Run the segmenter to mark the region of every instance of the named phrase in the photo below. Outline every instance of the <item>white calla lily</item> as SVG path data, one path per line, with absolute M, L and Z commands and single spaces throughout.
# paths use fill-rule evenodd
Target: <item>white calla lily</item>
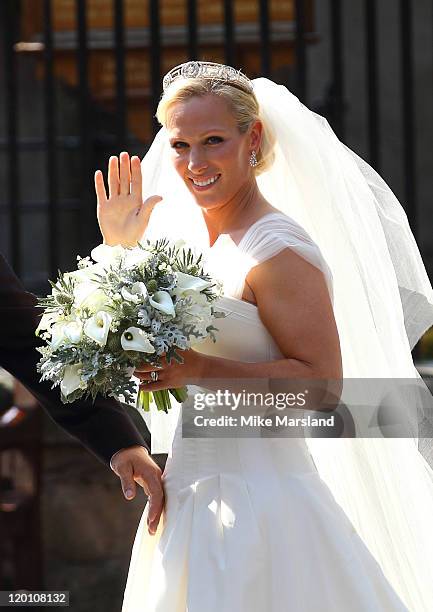
M 144 301 L 148 293 L 145 284 L 142 282 L 136 282 L 129 288 L 124 286 L 121 290 L 121 294 L 123 298 L 127 301 L 133 302 L 133 303 L 137 304 Z
M 148 335 L 145 331 L 137 327 L 132 326 L 123 332 L 121 339 L 121 344 L 123 349 L 127 351 L 129 350 L 142 352 L 147 353 L 154 353 L 155 349 L 149 340 Z
M 68 396 L 82 386 L 82 382 L 80 377 L 80 373 L 82 365 L 83 364 L 79 363 L 74 365 L 65 367 L 63 378 L 60 385 L 61 391 L 64 396 Z
M 86 336 L 87 336 L 96 342 L 101 346 L 105 346 L 110 328 L 112 320 L 112 316 L 108 313 L 104 311 L 99 311 L 87 321 L 84 326 L 84 332 Z
M 184 295 L 191 292 L 202 292 L 205 288 L 210 287 L 212 283 L 204 280 L 198 277 L 181 272 L 177 272 L 177 284 L 174 290 L 175 293 Z
M 173 301 L 169 293 L 165 291 L 156 291 L 153 296 L 149 296 L 149 301 L 152 306 L 156 309 L 168 315 L 175 316 L 175 311 Z

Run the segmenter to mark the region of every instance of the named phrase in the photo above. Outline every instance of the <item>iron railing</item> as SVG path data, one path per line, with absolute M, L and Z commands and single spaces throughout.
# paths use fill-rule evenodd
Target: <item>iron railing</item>
M 55 119 L 58 108 L 54 75 L 55 47 L 52 20 L 53 0 L 41 0 L 43 11 L 43 31 L 39 51 L 44 57 L 44 137 L 29 139 L 19 133 L 18 83 L 20 52 L 20 3 L 15 0 L 3 0 L 0 4 L 0 32 L 2 48 L 0 83 L 4 101 L 5 129 L 0 135 L 0 150 L 7 167 L 0 212 L 6 244 L 2 246 L 15 269 L 22 274 L 25 267 L 23 245 L 24 236 L 23 217 L 31 211 L 45 210 L 49 240 L 39 246 L 47 251 L 47 275 L 54 276 L 59 265 L 59 256 L 62 246 L 58 229 L 63 210 L 76 211 L 80 216 L 80 234 L 77 239 L 76 252 L 86 252 L 99 239 L 95 217 L 95 201 L 93 180 L 95 157 L 102 149 L 105 158 L 127 148 L 132 142 L 144 152 L 148 143 L 136 141 L 128 130 L 127 121 L 126 55 L 128 51 L 125 27 L 125 4 L 123 0 L 106 0 L 113 5 L 113 52 L 115 59 L 115 108 L 112 133 L 95 138 L 91 129 L 94 106 L 89 87 L 89 56 L 88 3 L 84 0 L 74 0 L 76 19 L 76 63 L 78 79 L 75 95 L 79 119 L 77 133 L 59 136 Z M 401 92 L 402 171 L 404 178 L 404 204 L 415 236 L 418 229 L 418 202 L 417 197 L 414 87 L 413 28 L 413 4 L 408 0 L 400 0 L 399 9 L 400 46 Z M 330 69 L 327 92 L 317 110 L 326 116 L 340 138 L 345 136 L 345 116 L 344 39 L 343 12 L 351 8 L 339 0 L 327 0 L 329 28 Z M 381 163 L 378 58 L 378 36 L 377 3 L 373 0 L 358 0 L 363 3 L 365 47 L 367 132 L 369 161 L 380 173 Z M 309 74 L 308 35 L 305 22 L 306 11 L 314 10 L 314 0 L 293 0 L 295 20 L 284 44 L 295 52 L 292 87 L 304 103 L 311 106 L 308 92 Z M 161 1 L 149 0 L 142 10 L 149 10 L 150 106 L 155 110 L 160 93 L 164 47 L 161 22 Z M 19 161 L 20 153 L 25 150 L 38 150 L 45 158 L 46 200 L 31 203 L 24 201 L 21 195 L 22 176 Z M 263 76 L 273 76 L 271 2 L 267 0 L 258 0 L 257 51 L 260 58 L 260 71 Z M 65 150 L 74 150 L 79 161 L 79 191 L 74 198 L 59 198 L 58 153 Z M 221 25 L 225 62 L 236 65 L 238 25 L 235 20 L 236 1 L 222 0 L 223 18 Z M 200 57 L 200 30 L 198 0 L 185 0 L 185 36 L 186 56 L 192 59 Z M 159 128 L 151 112 L 152 132 Z

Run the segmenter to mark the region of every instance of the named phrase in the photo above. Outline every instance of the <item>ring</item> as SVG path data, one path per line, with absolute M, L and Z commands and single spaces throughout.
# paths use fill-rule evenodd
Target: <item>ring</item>
M 153 382 L 157 382 L 159 377 L 159 375 L 157 371 L 151 371 L 150 376 L 151 381 Z

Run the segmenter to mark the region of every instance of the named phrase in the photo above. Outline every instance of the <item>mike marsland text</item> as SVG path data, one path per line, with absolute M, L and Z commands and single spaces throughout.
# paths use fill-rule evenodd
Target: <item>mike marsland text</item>
M 250 427 L 254 428 L 261 427 L 321 427 L 325 426 L 334 427 L 334 414 L 327 417 L 316 417 L 311 415 L 307 415 L 302 417 L 290 417 L 287 415 L 280 415 L 276 414 L 271 417 L 264 417 L 257 415 L 243 416 L 237 417 L 229 415 L 222 415 L 218 417 L 207 417 L 203 415 L 196 415 L 193 420 L 195 426 L 200 427 Z

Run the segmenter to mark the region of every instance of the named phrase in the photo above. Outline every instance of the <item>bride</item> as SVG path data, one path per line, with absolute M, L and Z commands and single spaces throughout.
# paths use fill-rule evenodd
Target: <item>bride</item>
M 223 281 L 224 293 L 217 306 L 228 315 L 218 321 L 217 343 L 206 342 L 184 353 L 185 362 L 137 372 L 148 390 L 177 387 L 190 380 L 237 379 L 248 386 L 248 379 L 343 379 L 369 379 L 363 388 L 371 388 L 371 379 L 408 379 L 422 386 L 412 361 L 411 349 L 433 321 L 433 293 L 405 215 L 388 186 L 373 169 L 339 141 L 325 120 L 304 107 L 287 89 L 263 78 L 252 81 L 231 67 L 205 62 L 188 62 L 168 72 L 156 115 L 163 126 L 142 162 L 124 152 L 109 161 L 107 198 L 102 172 L 95 173 L 99 221 L 105 244 L 133 245 L 143 237 L 181 239 L 205 253 L 207 270 Z M 416 427 L 407 408 L 411 436 L 387 437 L 362 431 L 356 438 L 183 438 L 181 408 L 151 416 L 152 452 L 169 452 L 162 480 L 166 499 L 161 517 L 149 522 L 147 503 L 134 542 L 122 612 L 278 612 L 395 611 L 428 612 L 433 606 L 433 534 L 433 473 L 417 449 Z

